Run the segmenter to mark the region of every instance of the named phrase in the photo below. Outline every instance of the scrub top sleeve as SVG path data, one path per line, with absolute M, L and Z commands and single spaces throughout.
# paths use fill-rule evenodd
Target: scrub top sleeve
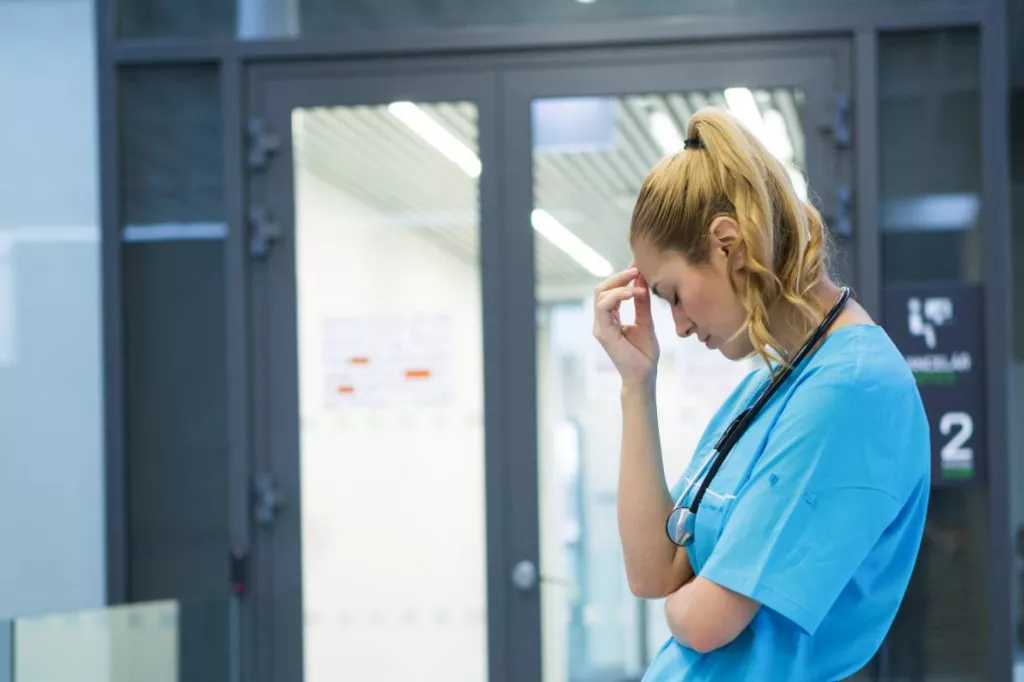
M 876 395 L 856 386 L 809 385 L 797 388 L 773 428 L 749 481 L 739 490 L 718 542 L 699 574 L 705 579 L 751 598 L 788 619 L 809 634 L 813 634 L 847 583 L 899 512 L 902 504 L 891 492 L 899 468 L 892 440 L 893 417 Z

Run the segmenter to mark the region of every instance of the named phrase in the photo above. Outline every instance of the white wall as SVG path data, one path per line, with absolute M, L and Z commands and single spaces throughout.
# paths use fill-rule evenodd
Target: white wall
M 95 57 L 91 0 L 0 0 L 0 363 L 0 581 L 0 616 L 94 608 L 105 602 L 104 497 L 103 493 L 101 348 Z
M 478 270 L 387 221 L 387 216 L 356 204 L 312 175 L 298 169 L 296 182 L 303 569 L 306 681 L 319 682 L 347 679 L 478 681 L 487 678 L 486 624 L 482 338 L 480 287 Z M 402 367 L 390 353 L 406 354 L 392 344 L 397 336 L 378 327 L 428 315 L 446 317 L 439 342 L 413 344 L 434 377 L 419 386 L 430 392 L 428 404 L 416 404 L 418 394 L 391 381 L 390 370 Z M 352 357 L 367 357 L 367 364 L 346 365 Z M 351 396 L 336 393 L 342 386 L 354 386 Z M 326 343 L 325 332 L 340 334 Z

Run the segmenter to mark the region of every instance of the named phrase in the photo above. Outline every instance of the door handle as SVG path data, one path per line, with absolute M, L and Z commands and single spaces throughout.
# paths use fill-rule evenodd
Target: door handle
M 518 590 L 524 592 L 528 592 L 532 590 L 536 587 L 538 580 L 538 574 L 536 566 L 532 561 L 526 560 L 521 560 L 512 568 L 511 578 L 513 586 Z

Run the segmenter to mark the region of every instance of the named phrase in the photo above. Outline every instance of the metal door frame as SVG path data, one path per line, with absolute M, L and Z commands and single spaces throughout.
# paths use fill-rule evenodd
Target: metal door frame
M 500 279 L 503 271 L 498 190 L 502 172 L 499 157 L 499 124 L 495 75 L 485 72 L 441 73 L 419 64 L 402 75 L 372 65 L 367 69 L 330 66 L 326 69 L 252 69 L 249 74 L 250 114 L 260 116 L 280 139 L 280 148 L 264 169 L 248 173 L 249 206 L 265 203 L 284 233 L 265 259 L 251 261 L 249 280 L 253 366 L 252 463 L 255 472 L 273 473 L 285 504 L 271 529 L 252 527 L 253 593 L 251 614 L 252 644 L 249 659 L 254 680 L 302 679 L 301 521 L 300 517 L 298 389 L 294 231 L 294 160 L 291 153 L 291 111 L 298 107 L 384 104 L 397 100 L 430 101 L 471 101 L 478 107 L 480 155 L 486 169 L 479 178 L 481 277 L 483 299 L 487 510 L 488 622 L 489 649 L 499 655 L 516 638 L 506 635 L 516 626 L 508 620 L 501 584 L 495 572 L 505 541 L 505 528 L 501 521 L 501 500 L 506 499 L 505 482 L 497 473 L 503 453 L 501 405 L 502 366 L 495 360 L 501 356 Z M 496 655 L 490 663 L 492 669 L 504 656 Z M 493 680 L 517 679 L 514 675 Z
M 815 166 L 829 155 L 812 143 L 811 125 L 824 124 L 833 91 L 849 91 L 849 42 L 841 39 L 564 52 L 553 66 L 551 55 L 513 54 L 487 59 L 481 68 L 468 68 L 464 60 L 449 59 L 347 63 L 319 62 L 254 66 L 247 71 L 248 119 L 260 118 L 281 143 L 264 168 L 246 172 L 247 205 L 266 205 L 284 232 L 266 260 L 252 260 L 248 267 L 252 472 L 273 472 L 286 503 L 271 533 L 251 525 L 252 597 L 247 609 L 247 670 L 270 679 L 301 679 L 302 659 L 301 577 L 298 396 L 294 241 L 294 192 L 290 121 L 294 107 L 382 104 L 399 99 L 418 101 L 472 100 L 478 108 L 480 152 L 485 167 L 480 179 L 481 284 L 483 293 L 487 512 L 488 657 L 491 682 L 541 678 L 541 608 L 539 590 L 518 591 L 509 580 L 512 567 L 522 559 L 539 566 L 538 464 L 533 230 L 525 229 L 532 209 L 532 151 L 529 102 L 533 97 L 685 91 L 736 86 L 794 85 L 805 91 L 805 113 L 814 112 L 806 129 L 808 173 L 833 185 L 849 162 L 828 170 Z
M 123 173 L 118 104 L 120 71 L 127 69 L 204 63 L 219 70 L 223 124 L 225 221 L 230 225 L 225 244 L 228 389 L 231 534 L 233 547 L 247 547 L 250 380 L 245 242 L 244 125 L 247 69 L 252 65 L 311 59 L 366 59 L 402 56 L 447 55 L 453 62 L 482 66 L 501 53 L 533 50 L 540 60 L 563 48 L 586 50 L 603 46 L 802 37 L 843 36 L 855 38 L 857 187 L 855 198 L 859 230 L 857 235 L 859 296 L 872 312 L 878 312 L 880 296 L 878 210 L 878 44 L 885 32 L 930 31 L 958 28 L 977 29 L 981 36 L 981 118 L 987 370 L 988 440 L 993 455 L 985 483 L 988 492 L 989 632 L 988 670 L 997 679 L 1011 673 L 1013 653 L 1012 559 L 1008 550 L 1011 497 L 1008 456 L 1009 387 L 1006 371 L 1010 358 L 1012 307 L 1009 192 L 1006 0 L 982 3 L 928 2 L 900 8 L 868 7 L 750 17 L 682 17 L 610 23 L 602 26 L 530 26 L 428 30 L 395 36 L 366 34 L 278 41 L 238 41 L 229 37 L 126 39 L 118 37 L 115 1 L 95 0 L 103 252 L 107 562 L 107 601 L 114 605 L 131 599 L 126 524 L 124 358 L 121 259 Z
M 822 177 L 825 184 L 814 185 L 821 194 L 834 193 L 840 182 L 852 183 L 852 147 L 839 154 L 831 154 L 824 140 L 812 145 L 813 127 L 831 122 L 833 94 L 850 92 L 852 73 L 850 41 L 840 38 L 830 40 L 730 42 L 648 49 L 568 53 L 557 62 L 539 57 L 520 61 L 502 72 L 505 118 L 503 163 L 507 167 L 505 217 L 509 224 L 508 266 L 519 286 L 506 288 L 506 310 L 509 331 L 507 363 L 522 370 L 507 374 L 512 383 L 506 390 L 511 402 L 509 433 L 515 434 L 513 458 L 516 469 L 508 474 L 517 482 L 518 493 L 510 503 L 510 515 L 517 528 L 509 537 L 517 543 L 513 555 L 541 565 L 539 553 L 538 419 L 536 337 L 537 330 L 533 229 L 513 229 L 528 224 L 534 206 L 531 101 L 537 98 L 603 96 L 716 90 L 733 85 L 750 87 L 793 86 L 804 90 L 805 144 L 809 178 Z M 541 680 L 542 643 L 540 637 L 541 604 L 538 597 L 529 617 L 537 622 L 537 637 L 522 643 L 520 649 L 539 662 L 530 679 Z

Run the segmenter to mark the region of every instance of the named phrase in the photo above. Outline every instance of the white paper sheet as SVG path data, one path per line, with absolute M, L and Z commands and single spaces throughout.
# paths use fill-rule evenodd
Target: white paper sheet
M 324 320 L 325 409 L 333 411 L 360 409 L 380 410 L 417 407 L 449 407 L 453 399 L 453 361 L 455 338 L 452 332 L 454 322 L 448 315 L 403 315 L 332 318 Z

